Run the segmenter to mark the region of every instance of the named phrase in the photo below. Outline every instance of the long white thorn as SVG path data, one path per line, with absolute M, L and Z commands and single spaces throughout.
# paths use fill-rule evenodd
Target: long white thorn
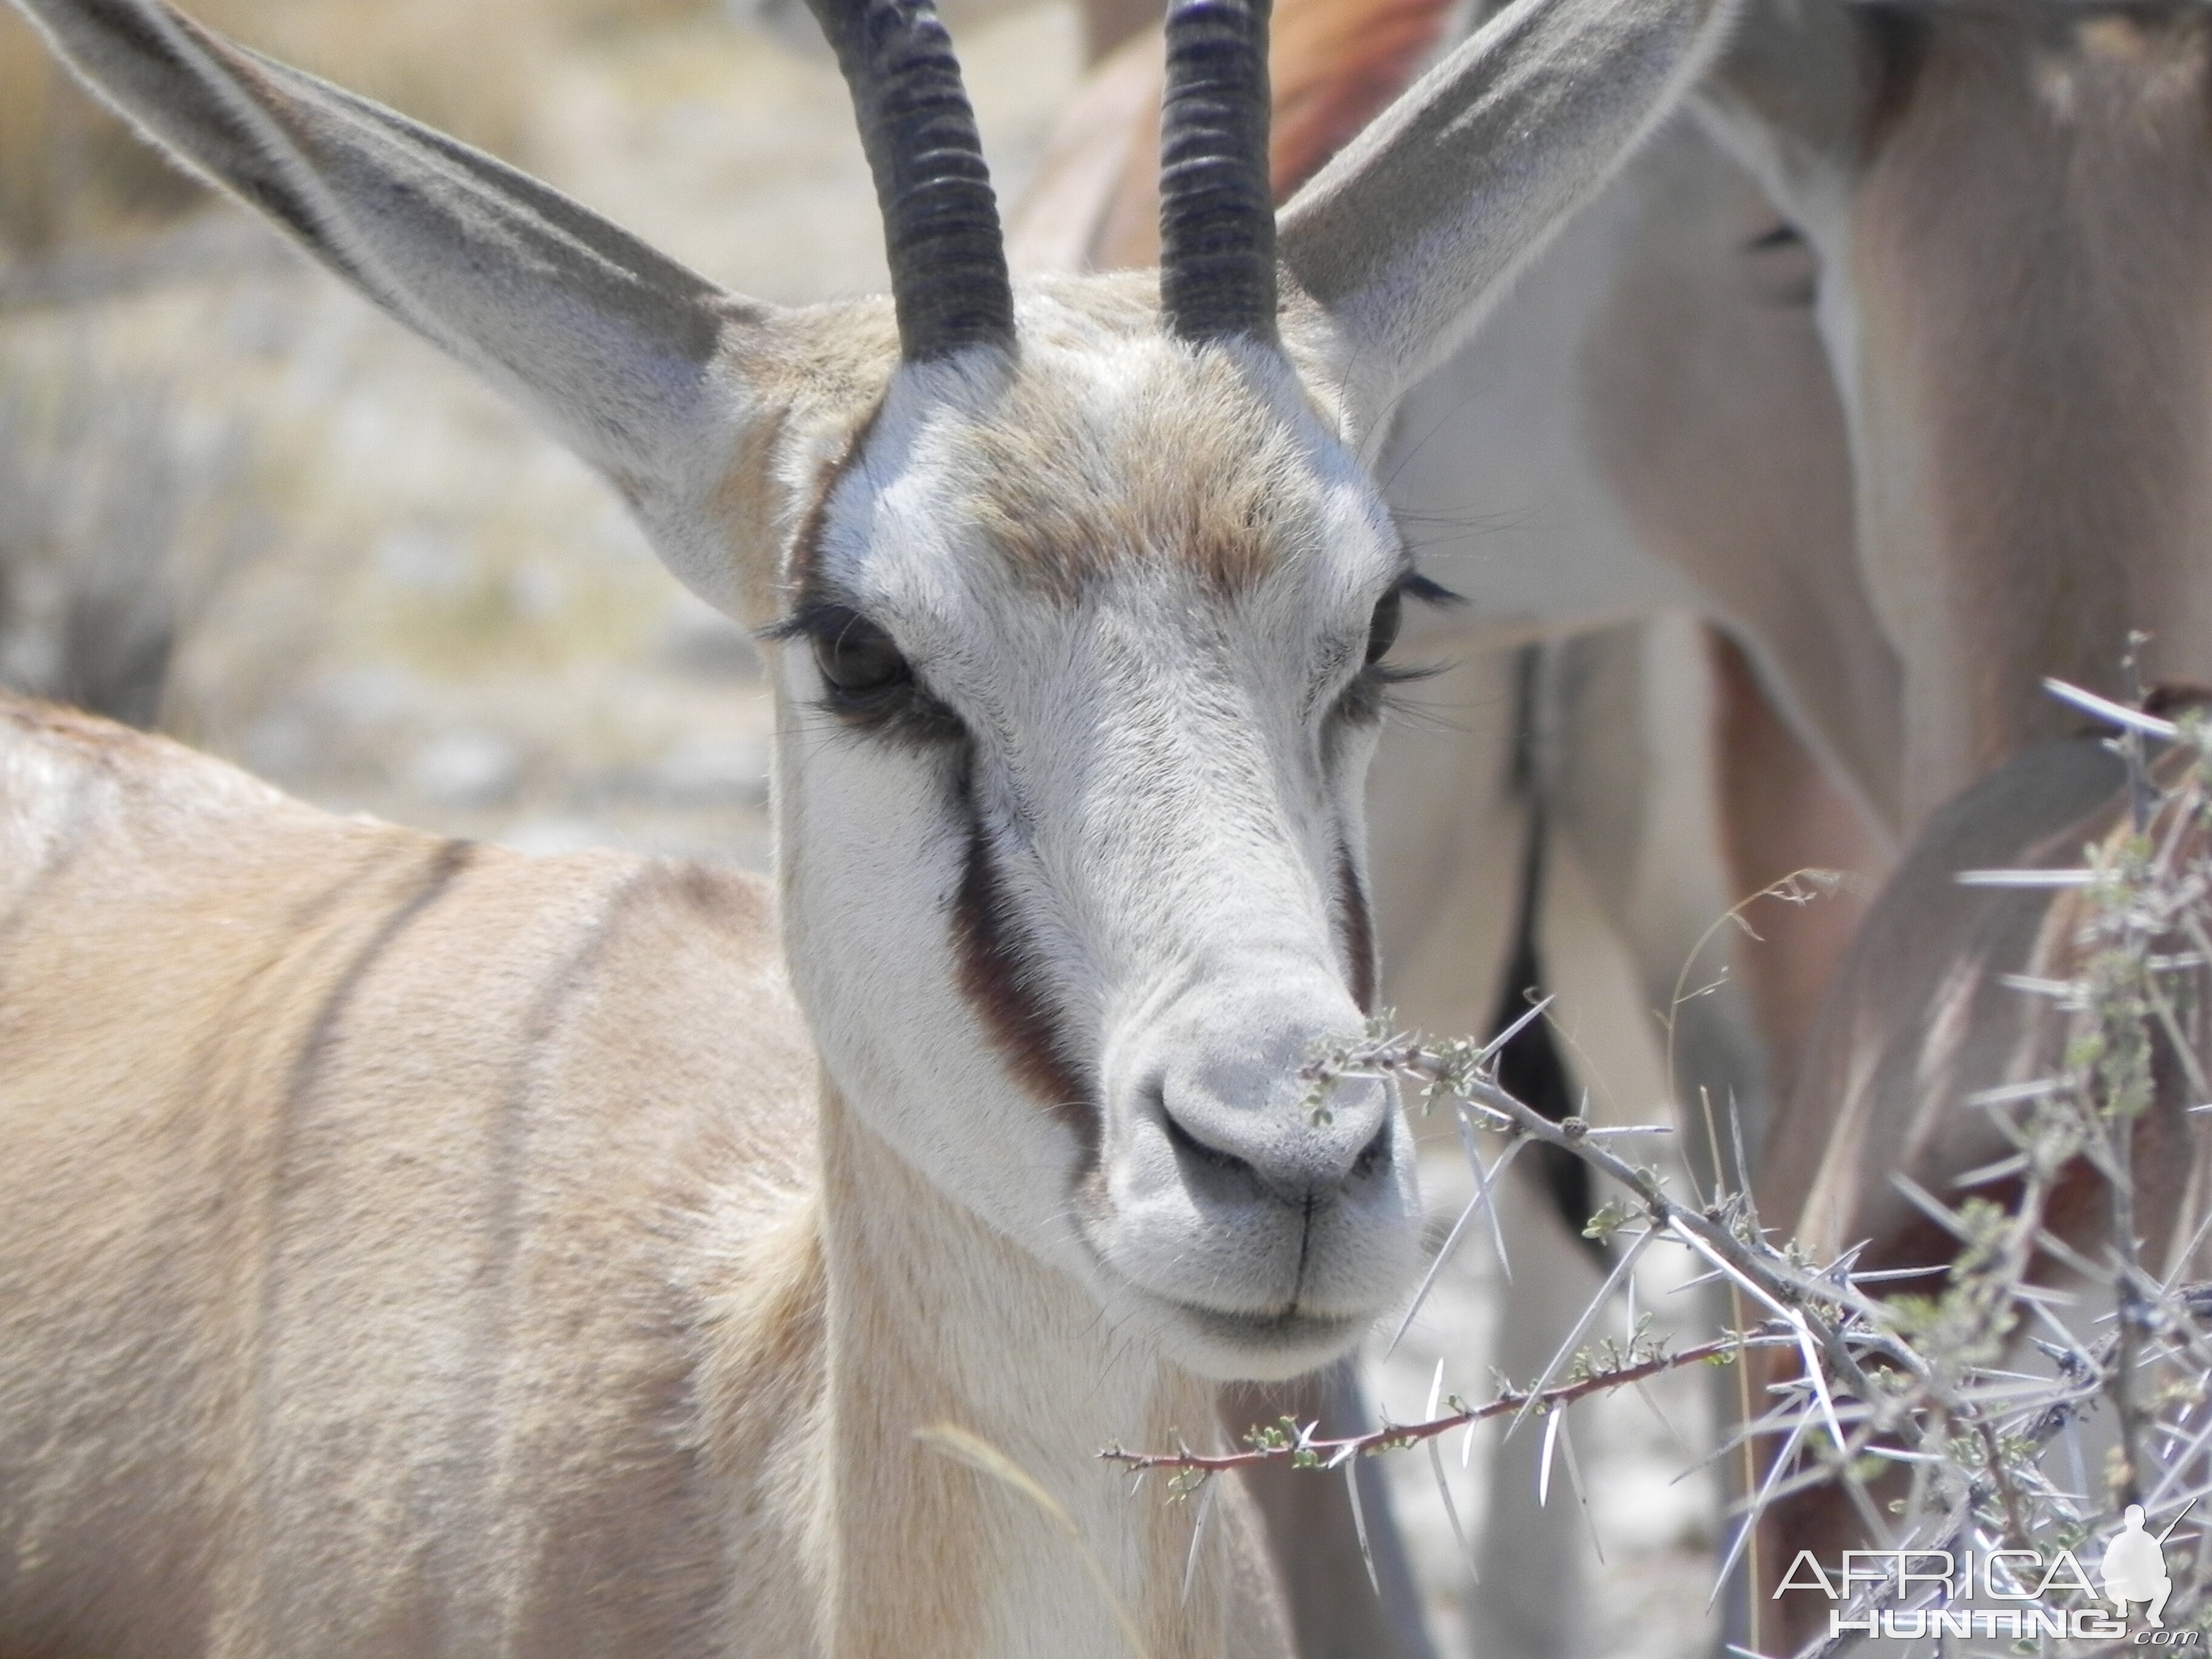
M 2062 868 L 2058 869 L 1973 869 L 1959 871 L 1953 879 L 1960 886 L 2032 890 L 2087 888 L 2095 878 L 2097 872 L 2089 869 Z
M 1783 1319 L 1792 1329 L 1806 1365 L 1806 1378 L 1818 1400 L 1839 1455 L 1845 1453 L 1847 1444 L 1819 1362 L 1819 1350 L 1806 1320 L 1799 1311 L 1785 1306 L 1728 1261 L 1703 1240 L 1677 1222 L 1668 1223 L 1674 1233 Z
M 1356 1456 L 1347 1460 L 1344 1465 L 1347 1490 L 1361 1554 L 1371 1588 L 1379 1599 L 1380 1594 L 1379 1581 L 1373 1559 L 1358 1479 L 1358 1461 Z
M 1474 1139 L 1474 1132 L 1469 1114 L 1463 1109 L 1456 1114 L 1458 1132 L 1477 1184 L 1478 1198 L 1485 1208 L 1501 1271 L 1509 1285 L 1512 1282 L 1512 1271 L 1496 1205 L 1496 1185 L 1522 1148 L 1530 1143 L 1525 1139 L 1513 1140 L 1498 1156 L 1494 1164 L 1486 1170 Z
M 1206 1481 L 1199 1502 L 1181 1590 L 1181 1601 L 1187 1605 L 1194 1581 L 1203 1541 L 1211 1516 L 1215 1493 L 1216 1478 L 1209 1476 Z
M 1559 1439 L 1570 1484 L 1590 1536 L 1593 1550 L 1601 1565 L 1605 1560 L 1601 1542 L 1598 1535 L 1570 1431 L 1565 1421 L 1566 1413 L 1564 1407 L 1558 1413 L 1560 1422 Z
M 1465 1532 L 1450 1491 L 1437 1442 L 1432 1437 L 1426 1445 L 1438 1492 L 1462 1559 L 1467 1566 L 1472 1582 L 1480 1585 L 1480 1575 L 1470 1542 Z
M 1643 1233 L 1622 1255 L 1595 1296 L 1589 1300 L 1580 1316 L 1514 1417 L 1508 1436 L 1523 1421 L 1610 1298 L 1613 1291 L 1631 1271 L 1640 1255 L 1657 1234 L 1652 1231 Z
M 2164 739 L 2178 738 L 2180 729 L 2176 723 L 2110 700 L 2054 678 L 2045 678 L 2043 688 L 2054 697 L 2117 726 Z
M 1434 1286 L 1442 1272 L 1454 1255 L 1468 1225 L 1490 1197 L 1486 1187 L 1481 1187 L 1468 1203 L 1432 1261 L 1393 1334 L 1383 1356 L 1386 1360 L 1394 1353 Z
M 1547 1506 L 1553 1457 L 1559 1430 L 1564 1419 L 1565 1407 L 1562 1407 L 1553 1411 L 1547 1417 L 1540 1453 L 1539 1480 L 1539 1507 Z
M 1806 1424 L 1801 1419 L 1776 1455 L 1760 1491 L 1742 1512 L 1741 1522 L 1717 1573 L 1705 1606 L 1710 1612 L 1734 1572 L 1752 1535 L 1760 1522 L 1778 1479 L 1794 1455 Z
M 1556 997 L 1547 994 L 1489 1041 L 1475 1057 L 1477 1065 L 1486 1063 L 1509 1044 L 1522 1030 L 1547 1012 Z

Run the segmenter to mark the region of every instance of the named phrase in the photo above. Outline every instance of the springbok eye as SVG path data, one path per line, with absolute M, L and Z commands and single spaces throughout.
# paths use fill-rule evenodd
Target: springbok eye
M 1404 589 L 1402 586 L 1394 586 L 1378 602 L 1373 613 L 1364 656 L 1364 664 L 1370 667 L 1381 661 L 1395 642 L 1401 627 Z
M 833 601 L 809 603 L 765 632 L 768 639 L 808 643 L 827 690 L 819 706 L 854 727 L 931 746 L 963 738 L 966 732 L 956 713 L 931 692 L 886 630 L 849 607 Z
M 912 669 L 886 632 L 856 613 L 841 608 L 813 617 L 810 629 L 816 662 L 825 681 L 835 691 L 850 696 L 863 696 L 887 690 L 912 680 Z
M 1801 231 L 1787 222 L 1778 222 L 1769 229 L 1743 244 L 1743 251 L 1750 259 L 1753 286 L 1765 301 L 1778 307 L 1809 308 L 1816 301 L 1818 287 L 1818 262 L 1812 248 Z
M 1425 678 L 1437 670 L 1432 667 L 1398 667 L 1383 661 L 1398 640 L 1407 599 L 1435 606 L 1459 604 L 1458 595 L 1417 573 L 1407 572 L 1380 598 L 1372 611 L 1362 665 L 1334 705 L 1336 716 L 1356 724 L 1370 724 L 1380 719 L 1387 706 L 1390 687 Z

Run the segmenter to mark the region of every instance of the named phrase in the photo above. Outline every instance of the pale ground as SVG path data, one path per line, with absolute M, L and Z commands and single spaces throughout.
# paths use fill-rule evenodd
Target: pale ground
M 608 489 L 459 372 L 230 215 L 196 231 L 202 276 L 113 298 L 0 312 L 0 413 L 10 409 L 22 466 L 93 481 L 158 464 L 177 478 L 172 565 L 187 615 L 162 726 L 331 808 L 548 851 L 598 842 L 763 863 L 769 712 L 750 643 L 664 575 Z M 553 64 L 537 92 L 531 160 L 561 185 L 733 289 L 787 301 L 880 287 L 879 230 L 843 90 L 826 61 L 712 18 L 609 37 Z M 1675 1481 L 1709 1437 L 1703 1372 L 1574 1409 L 1567 1426 L 1580 1483 L 1560 1461 L 1547 1504 L 1577 1508 L 1569 1542 L 1583 1584 L 1555 1616 L 1579 1652 L 1678 1659 L 1706 1650 L 1714 1498 L 1703 1476 Z M 1074 15 L 1048 3 L 976 19 L 960 40 L 995 172 L 1012 199 L 1078 70 Z M 1441 1357 L 1446 1389 L 1486 1397 L 1494 1364 L 1525 1382 L 1546 1357 L 1495 1329 L 1497 1256 L 1478 1227 L 1375 1386 L 1391 1418 L 1417 1418 Z M 1422 1454 L 1390 1460 L 1443 1651 L 1468 1653 L 1471 1583 Z M 1508 1210 L 1516 1273 L 1553 1275 L 1577 1308 L 1596 1281 L 1552 1223 L 1516 1194 Z M 52 411 L 69 402 L 156 411 L 153 453 L 101 453 L 99 426 L 57 441 Z M 1600 950 L 1582 969 L 1567 1017 L 1614 1031 L 1650 1029 Z M 45 639 L 35 580 L 0 621 L 0 671 L 36 676 Z M 1618 1117 L 1657 1116 L 1657 1056 L 1633 1034 L 1616 1060 Z M 1463 1474 L 1457 1435 L 1443 1456 L 1462 1516 L 1477 1527 L 1498 1442 L 1488 1430 Z M 1459 1155 L 1447 1150 L 1430 1161 L 1428 1188 L 1439 1242 L 1468 1191 Z M 1670 1318 L 1670 1264 L 1652 1253 L 1636 1302 Z M 1496 1531 L 1476 1549 L 1512 1575 L 1513 1539 Z M 1492 1630 L 1483 1659 L 1520 1659 L 1510 1638 Z M 1516 1436 L 1516 1462 L 1533 1466 L 1540 1423 Z

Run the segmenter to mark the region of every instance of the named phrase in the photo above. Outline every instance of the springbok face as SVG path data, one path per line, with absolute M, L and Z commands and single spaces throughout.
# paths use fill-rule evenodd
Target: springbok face
M 1166 1335 L 1177 1358 L 1210 1375 L 1290 1375 L 1328 1358 L 1403 1288 L 1418 1213 L 1407 1137 L 1381 1084 L 1344 1089 L 1324 1123 L 1310 1122 L 1297 1070 L 1314 1043 L 1358 1025 L 1373 975 L 1360 858 L 1359 789 L 1380 714 L 1382 664 L 1413 574 L 1375 491 L 1284 354 L 1253 339 L 1190 342 L 1168 333 L 1143 282 L 1073 283 L 1030 295 L 1018 310 L 1018 354 L 983 353 L 902 371 L 799 557 L 781 680 L 787 715 L 779 801 L 793 955 L 832 1074 L 900 1152 L 981 1215 Z
M 779 827 L 790 954 L 828 1068 L 852 1109 L 940 1188 L 1152 1332 L 1186 1365 L 1219 1376 L 1290 1376 L 1331 1358 L 1399 1293 L 1413 1261 L 1419 1212 L 1407 1139 L 1384 1085 L 1354 1085 L 1313 1119 L 1297 1073 L 1316 1044 L 1357 1026 L 1373 991 L 1358 803 L 1397 613 L 1413 577 L 1388 514 L 1341 439 L 1316 315 L 1304 374 L 1283 343 L 1265 168 L 1264 13 L 1234 5 L 1187 5 L 1170 25 L 1168 141 L 1186 167 L 1164 195 L 1165 255 L 1159 280 L 1075 282 L 1012 294 L 971 140 L 882 143 L 902 356 L 787 552 L 782 580 Z M 934 240 L 926 270 L 902 252 Z
M 1761 10 L 1705 95 L 1717 135 L 1753 169 L 1818 258 L 1817 319 L 1846 410 L 1856 469 L 1861 562 L 1881 620 L 1908 669 L 1905 799 L 1911 818 L 2069 717 L 2038 691 L 2045 673 L 2115 691 L 2127 631 L 2148 630 L 2152 678 L 2203 679 L 2212 667 L 2212 597 L 2198 538 L 2212 492 L 2212 17 L 2196 6 L 1871 5 L 1813 0 Z

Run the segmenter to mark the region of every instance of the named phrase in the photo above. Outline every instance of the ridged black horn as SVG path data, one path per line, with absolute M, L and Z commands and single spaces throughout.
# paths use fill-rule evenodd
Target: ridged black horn
M 948 35 L 927 0 L 808 0 L 834 50 L 854 99 L 860 134 L 878 196 L 902 349 L 909 362 L 935 358 L 978 343 L 1011 343 L 1013 335 L 1012 298 L 998 213 L 974 118 Z
M 1167 65 L 1161 140 L 1161 300 L 1169 331 L 1184 339 L 1199 340 L 1242 335 L 1272 340 L 1275 336 L 1277 299 L 1275 223 L 1268 170 L 1269 88 L 1267 61 L 1269 0 L 1173 0 L 1166 19 Z

